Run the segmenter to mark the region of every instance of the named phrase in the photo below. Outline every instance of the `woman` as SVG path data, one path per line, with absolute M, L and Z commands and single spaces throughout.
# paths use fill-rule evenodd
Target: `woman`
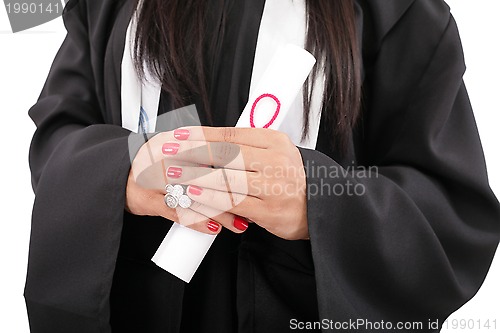
M 29 263 L 25 295 L 32 332 L 284 332 L 302 327 L 325 331 L 438 331 L 443 320 L 475 294 L 485 277 L 498 243 L 500 209 L 489 187 L 480 142 L 462 77 L 465 68 L 457 28 L 444 1 L 386 0 L 306 1 L 307 29 L 304 46 L 319 60 L 313 75 L 325 75 L 321 124 L 316 149 L 297 148 L 283 133 L 262 129 L 231 129 L 247 101 L 260 29 L 269 1 L 147 1 L 139 11 L 135 52 L 140 73 L 143 62 L 163 83 L 158 114 L 195 102 L 202 123 L 215 128 L 192 127 L 158 133 L 136 153 L 128 151 L 130 131 L 121 127 L 121 64 L 127 27 L 137 4 L 133 1 L 69 1 L 64 16 L 68 34 L 56 58 L 41 95 L 29 113 L 37 127 L 29 155 L 35 193 Z M 147 189 L 138 182 L 132 166 L 140 163 L 147 149 L 167 162 L 201 142 L 236 146 L 245 162 L 241 166 L 211 169 L 225 149 L 216 150 L 215 156 L 184 161 L 191 165 L 165 170 L 167 182 L 182 182 L 188 173 L 227 171 L 234 186 L 253 179 L 247 196 L 230 191 L 238 200 L 234 207 L 222 207 L 217 195 L 228 193 L 220 184 L 199 181 L 186 189 L 194 203 L 189 209 L 175 211 L 164 204 L 165 189 Z M 190 226 L 201 232 L 219 235 L 189 285 L 149 261 L 173 222 L 180 219 L 178 212 L 195 216 L 198 222 Z M 266 185 L 293 189 L 280 197 L 264 190 Z M 306 173 L 275 173 L 286 166 Z M 310 95 L 304 95 L 305 118 L 309 111 Z

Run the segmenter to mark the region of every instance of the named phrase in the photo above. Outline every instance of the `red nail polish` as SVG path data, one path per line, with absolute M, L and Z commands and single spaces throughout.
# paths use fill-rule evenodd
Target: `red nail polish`
M 164 145 L 163 143 L 162 150 L 163 154 L 168 155 L 173 155 L 177 154 L 178 151 L 180 146 L 178 143 L 165 143 Z
M 186 140 L 188 139 L 190 135 L 190 131 L 186 129 L 178 129 L 174 131 L 174 137 L 178 140 Z
M 189 185 L 188 192 L 193 195 L 198 196 L 202 194 L 203 190 L 203 189 L 197 186 L 193 185 Z
M 233 222 L 233 226 L 237 229 L 241 231 L 245 231 L 248 227 L 248 223 L 246 220 L 239 216 L 235 216 Z
M 181 177 L 182 175 L 182 168 L 174 167 L 169 167 L 167 171 L 167 177 L 171 178 L 175 178 L 176 179 Z
M 207 223 L 207 227 L 210 231 L 214 232 L 218 232 L 220 228 L 220 224 L 219 224 L 216 222 L 211 220 Z

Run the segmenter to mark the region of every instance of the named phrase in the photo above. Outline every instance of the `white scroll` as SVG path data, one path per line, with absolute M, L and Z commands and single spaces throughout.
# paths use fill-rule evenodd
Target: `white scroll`
M 252 92 L 248 102 L 237 123 L 236 127 L 262 127 L 274 129 L 278 129 L 285 120 L 290 109 L 315 63 L 315 58 L 308 52 L 297 46 L 289 44 L 277 51 L 258 84 Z M 157 265 L 186 282 L 189 282 L 195 273 L 212 244 L 216 236 L 201 233 L 178 224 L 174 223 L 152 259 Z M 296 130 L 302 131 L 302 127 Z
M 249 100 L 236 126 L 241 127 L 265 127 L 285 132 L 296 146 L 315 149 L 319 129 L 321 104 L 324 85 L 324 77 L 321 68 L 314 85 L 309 114 L 308 136 L 304 141 L 301 135 L 304 125 L 301 89 L 315 62 L 315 58 L 301 47 L 305 45 L 306 27 L 306 13 L 304 0 L 266 2 L 260 25 L 251 83 Z M 122 60 L 122 78 L 121 87 L 122 109 L 122 126 L 134 132 L 138 132 L 139 115 L 141 107 L 145 110 L 151 132 L 155 129 L 161 85 L 153 80 L 140 81 L 135 72 L 133 64 L 133 42 L 135 38 L 136 15 L 133 15 L 127 31 L 125 48 Z M 195 231 L 179 224 L 174 223 L 152 259 L 157 265 L 186 282 L 190 282 L 195 273 L 216 237 Z M 145 67 L 146 77 L 151 77 Z

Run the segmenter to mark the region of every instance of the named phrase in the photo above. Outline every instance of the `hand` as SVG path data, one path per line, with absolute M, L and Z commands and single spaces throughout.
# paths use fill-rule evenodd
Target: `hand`
M 215 235 L 221 231 L 221 225 L 237 233 L 243 232 L 248 225 L 241 217 L 195 202 L 189 209 L 178 208 L 174 209 L 168 207 L 164 202 L 165 186 L 168 182 L 166 175 L 169 160 L 164 158 L 162 151 L 162 145 L 165 140 L 175 140 L 173 132 L 165 132 L 157 135 L 142 146 L 132 162 L 132 167 L 129 174 L 126 191 L 126 210 L 132 214 L 144 216 L 160 216 L 201 232 Z M 195 165 L 180 161 L 175 161 L 176 165 L 191 166 Z
M 188 185 L 188 196 L 204 207 L 209 207 L 243 217 L 259 225 L 275 235 L 288 240 L 308 239 L 306 188 L 306 179 L 300 152 L 285 134 L 270 129 L 190 127 L 174 131 L 174 140 L 161 136 L 165 147 L 175 147 L 164 152 L 170 165 L 166 172 L 169 181 Z M 182 162 L 187 164 L 174 164 Z

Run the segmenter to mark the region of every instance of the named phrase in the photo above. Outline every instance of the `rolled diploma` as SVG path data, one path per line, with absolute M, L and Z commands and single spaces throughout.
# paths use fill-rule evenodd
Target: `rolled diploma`
M 235 127 L 251 127 L 250 117 L 253 108 L 254 127 L 262 127 L 270 122 L 277 110 L 277 102 L 272 98 L 262 98 L 256 103 L 260 96 L 272 94 L 279 101 L 280 107 L 279 112 L 273 122 L 267 128 L 278 129 L 307 78 L 316 61 L 314 57 L 307 51 L 295 45 L 288 44 L 276 52 L 259 82 L 250 94 L 249 100 Z M 215 239 L 216 235 L 210 235 L 199 232 L 178 224 L 174 223 L 156 252 L 152 259 L 155 264 L 184 281 L 189 283 Z

